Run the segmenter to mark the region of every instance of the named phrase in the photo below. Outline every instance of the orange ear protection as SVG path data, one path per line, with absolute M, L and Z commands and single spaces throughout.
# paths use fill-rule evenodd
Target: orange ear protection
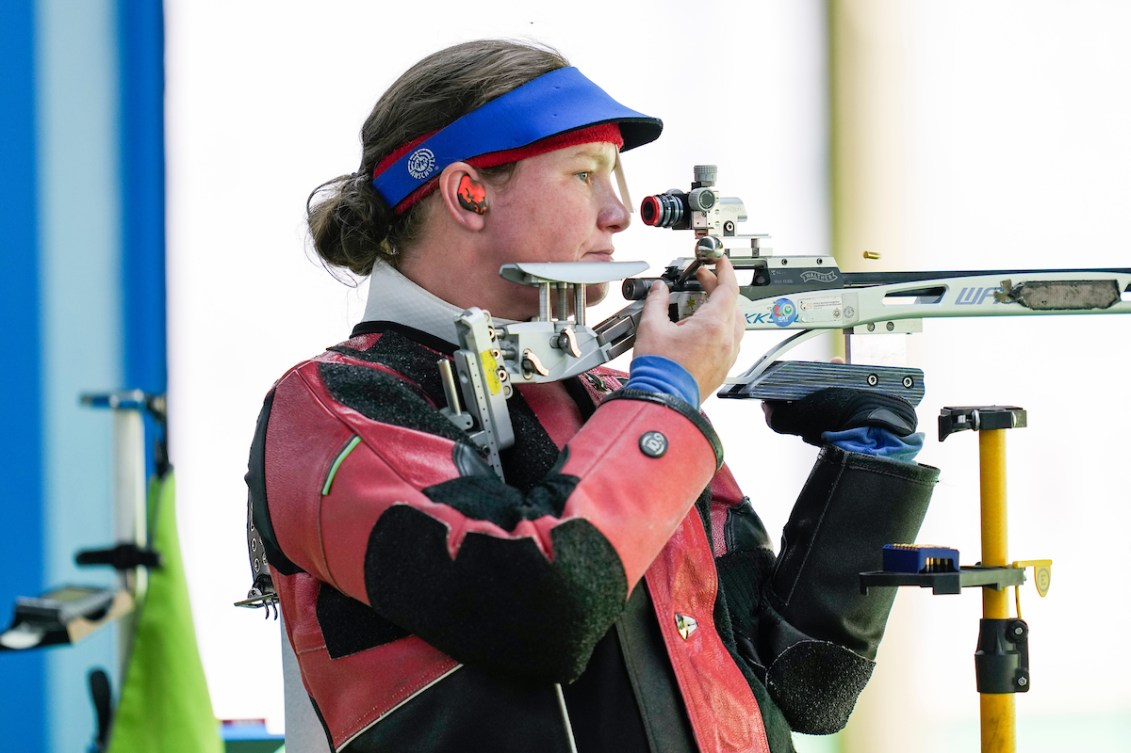
M 489 208 L 489 203 L 487 199 L 485 187 L 480 183 L 474 180 L 469 175 L 463 174 L 460 179 L 457 190 L 457 200 L 461 207 L 478 215 L 485 215 Z

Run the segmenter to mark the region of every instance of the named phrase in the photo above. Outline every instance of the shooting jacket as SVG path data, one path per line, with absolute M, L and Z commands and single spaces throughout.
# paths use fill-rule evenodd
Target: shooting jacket
M 284 373 L 265 399 L 251 452 L 248 475 L 250 514 L 262 539 L 305 686 L 335 751 L 570 751 L 572 737 L 579 752 L 791 751 L 790 729 L 821 734 L 841 728 L 868 678 L 894 592 L 859 593 L 858 572 L 877 568 L 883 543 L 914 540 L 938 471 L 824 448 L 785 528 L 780 555 L 775 556 L 765 529 L 723 463 L 718 437 L 698 411 L 676 399 L 622 389 L 622 375 L 602 368 L 565 382 L 521 387 L 509 403 L 517 444 L 502 453 L 505 484 L 481 459 L 466 435 L 446 418 L 436 361 L 451 354 L 453 345 L 398 324 L 368 321 L 348 340 Z

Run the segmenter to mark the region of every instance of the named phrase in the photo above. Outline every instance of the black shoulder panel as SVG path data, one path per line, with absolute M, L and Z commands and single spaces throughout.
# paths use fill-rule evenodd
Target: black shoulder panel
M 407 377 L 418 384 L 437 404 L 444 399 L 437 363 L 442 354 L 450 353 L 453 346 L 437 341 L 428 346 L 411 338 L 425 337 L 424 333 L 391 325 L 380 330 L 381 335 L 368 349 L 360 350 L 339 345 L 327 349 L 362 361 L 381 364 Z
M 431 405 L 404 380 L 382 371 L 361 365 L 323 362 L 318 364 L 319 373 L 327 389 L 336 401 L 353 409 L 370 419 L 384 423 L 417 430 L 459 441 L 467 441 L 467 435 Z

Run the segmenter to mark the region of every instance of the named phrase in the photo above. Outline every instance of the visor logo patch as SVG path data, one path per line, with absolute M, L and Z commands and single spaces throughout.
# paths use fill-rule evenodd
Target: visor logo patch
M 417 180 L 422 180 L 430 176 L 435 169 L 436 165 L 436 159 L 434 153 L 429 149 L 425 148 L 421 148 L 412 153 L 409 157 L 407 163 L 407 169 L 411 177 Z

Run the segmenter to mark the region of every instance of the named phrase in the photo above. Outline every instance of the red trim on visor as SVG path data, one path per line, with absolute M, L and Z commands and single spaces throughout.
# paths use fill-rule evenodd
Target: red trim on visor
M 475 156 L 463 160 L 473 167 L 486 168 L 500 166 L 575 145 L 599 142 L 613 143 L 619 151 L 624 143 L 618 123 L 604 123 L 557 134 L 522 147 Z M 373 172 L 374 179 L 404 155 L 431 136 L 433 132 L 424 135 L 400 147 L 379 162 Z M 395 214 L 402 214 L 437 188 L 437 179 L 433 178 L 411 193 L 395 207 Z

